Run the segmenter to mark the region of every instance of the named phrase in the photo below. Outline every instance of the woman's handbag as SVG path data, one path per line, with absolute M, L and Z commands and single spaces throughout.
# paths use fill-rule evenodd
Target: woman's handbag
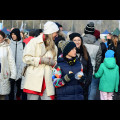
M 22 76 L 24 76 L 25 78 L 26 72 L 28 65 L 26 65 L 26 67 L 25 65 L 23 69 Z

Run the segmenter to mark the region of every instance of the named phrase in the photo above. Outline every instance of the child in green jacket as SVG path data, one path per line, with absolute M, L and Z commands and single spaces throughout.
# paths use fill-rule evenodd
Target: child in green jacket
M 105 58 L 103 63 L 101 64 L 99 69 L 97 73 L 94 74 L 95 78 L 100 78 L 99 88 L 100 92 L 100 99 L 103 100 L 113 100 L 112 96 L 113 96 L 114 91 L 117 92 L 118 92 L 119 78 L 119 68 L 117 64 L 116 63 L 114 56 L 114 51 L 112 50 L 108 50 L 105 54 Z

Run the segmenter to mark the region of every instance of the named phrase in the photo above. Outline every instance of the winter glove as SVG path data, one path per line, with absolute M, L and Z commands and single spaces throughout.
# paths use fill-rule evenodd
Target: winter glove
M 51 57 L 50 62 L 50 66 L 54 66 L 56 63 Z
M 85 79 L 86 79 L 85 76 L 82 76 L 80 80 L 79 81 L 83 83 L 84 83 Z
M 41 57 L 40 60 L 40 64 L 44 64 L 52 66 L 54 66 L 56 62 L 51 58 L 45 57 L 46 58 Z
M 73 78 L 75 77 L 74 73 L 70 73 L 72 74 L 66 74 L 63 79 L 64 82 L 68 82 Z

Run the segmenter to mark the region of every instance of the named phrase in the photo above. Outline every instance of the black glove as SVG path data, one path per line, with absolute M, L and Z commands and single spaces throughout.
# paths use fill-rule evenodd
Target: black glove
M 74 73 L 70 73 L 72 74 L 66 74 L 63 79 L 64 82 L 68 82 L 72 79 L 76 77 L 75 76 Z
M 86 79 L 85 75 L 84 77 L 83 75 L 79 81 L 83 83 L 84 83 Z

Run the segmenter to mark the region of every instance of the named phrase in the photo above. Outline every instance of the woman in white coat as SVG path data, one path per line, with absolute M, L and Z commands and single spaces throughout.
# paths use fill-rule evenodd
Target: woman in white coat
M 1 31 L 0 32 L 0 100 L 5 100 L 6 94 L 7 96 L 10 92 L 10 83 L 9 79 L 15 79 L 16 77 L 16 68 L 14 59 L 12 53 L 10 46 L 9 47 L 10 40 L 5 38 L 5 33 Z
M 58 34 L 59 29 L 57 25 L 53 22 L 49 21 L 44 25 L 44 30 L 42 34 L 35 38 L 31 39 L 31 40 L 27 45 L 24 50 L 23 57 L 23 62 L 27 64 L 28 66 L 27 70 L 26 71 L 25 79 L 23 87 L 23 91 L 27 93 L 27 99 L 30 100 L 38 100 L 39 98 L 39 97 L 43 100 L 49 100 L 54 99 L 55 92 L 54 87 L 52 81 L 52 69 L 57 63 L 57 48 L 54 43 L 55 38 Z

